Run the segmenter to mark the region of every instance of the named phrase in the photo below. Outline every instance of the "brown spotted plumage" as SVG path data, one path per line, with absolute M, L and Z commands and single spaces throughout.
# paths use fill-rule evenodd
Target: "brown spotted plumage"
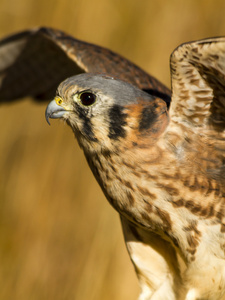
M 89 72 L 68 78 L 59 85 L 55 99 L 46 108 L 46 118 L 63 118 L 72 129 L 85 155 L 91 169 L 110 204 L 119 212 L 127 248 L 139 280 L 141 288 L 140 300 L 216 300 L 225 298 L 225 95 L 225 38 L 210 39 L 184 44 L 177 48 L 171 56 L 172 100 L 169 110 L 169 94 L 167 89 L 131 63 L 107 50 L 75 40 L 59 32 L 48 29 L 41 29 L 12 37 L 2 42 L 3 48 L 20 42 L 26 44 L 24 52 L 18 48 L 22 61 L 18 57 L 11 58 L 11 65 L 4 69 L 5 76 L 2 81 L 3 97 L 0 89 L 0 99 L 10 100 L 28 94 L 37 97 L 40 93 L 48 96 L 59 77 L 50 80 L 50 84 L 39 93 L 31 86 L 29 94 L 23 87 L 12 89 L 7 94 L 9 77 L 20 68 L 29 55 L 29 40 L 34 35 L 37 40 L 48 40 L 46 48 L 53 47 L 57 56 L 64 51 L 64 59 L 79 72 Z M 55 72 L 50 65 L 51 72 L 44 71 L 45 76 Z M 182 259 L 186 266 L 182 271 L 180 266 Z M 38 70 L 39 66 L 38 61 L 34 66 Z

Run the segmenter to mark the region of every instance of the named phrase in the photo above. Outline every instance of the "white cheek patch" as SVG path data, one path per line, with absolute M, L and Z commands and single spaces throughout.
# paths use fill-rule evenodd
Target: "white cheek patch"
M 90 119 L 92 126 L 93 132 L 97 139 L 105 142 L 108 137 L 109 131 L 108 126 L 108 122 L 104 116 L 102 115 L 96 115 L 98 116 L 94 116 Z

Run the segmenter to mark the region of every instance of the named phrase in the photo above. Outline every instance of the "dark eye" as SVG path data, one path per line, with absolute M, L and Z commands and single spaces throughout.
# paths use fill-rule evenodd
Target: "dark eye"
M 96 96 L 93 93 L 89 92 L 85 92 L 80 95 L 80 99 L 81 103 L 85 106 L 89 106 L 93 104 L 96 100 Z

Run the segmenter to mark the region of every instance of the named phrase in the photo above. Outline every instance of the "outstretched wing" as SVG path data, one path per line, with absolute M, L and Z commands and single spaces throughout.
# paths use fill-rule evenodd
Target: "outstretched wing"
M 60 82 L 69 77 L 84 72 L 106 73 L 109 75 L 114 76 L 131 83 L 142 89 L 145 89 L 149 92 L 161 96 L 165 96 L 167 101 L 170 97 L 170 92 L 164 85 L 132 63 L 119 55 L 111 51 L 101 47 L 78 40 L 58 30 L 43 27 L 36 29 L 22 32 L 7 38 L 0 41 L 0 101 L 8 101 L 27 96 L 31 96 L 38 100 L 52 98 L 57 87 Z
M 225 128 L 225 37 L 218 38 L 212 38 L 184 44 L 175 49 L 171 56 L 172 99 L 170 110 L 170 114 L 172 121 L 185 122 L 192 126 L 213 130 L 217 132 L 223 132 Z

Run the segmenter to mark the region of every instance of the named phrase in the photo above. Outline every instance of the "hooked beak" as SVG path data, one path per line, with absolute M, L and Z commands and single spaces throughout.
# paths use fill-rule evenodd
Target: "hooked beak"
M 64 114 L 66 111 L 66 109 L 65 109 L 61 106 L 56 103 L 56 99 L 55 99 L 51 101 L 48 105 L 45 112 L 45 117 L 48 124 L 50 125 L 49 117 L 50 118 L 54 119 L 58 118 L 62 118 Z

